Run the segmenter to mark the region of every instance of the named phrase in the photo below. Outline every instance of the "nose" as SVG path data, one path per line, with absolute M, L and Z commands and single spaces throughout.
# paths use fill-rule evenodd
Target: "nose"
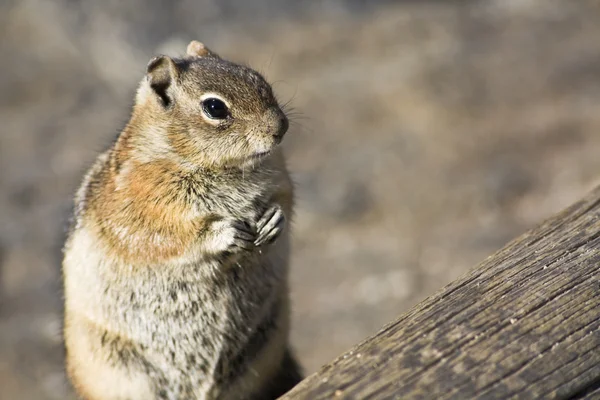
M 272 108 L 267 111 L 266 116 L 266 122 L 270 132 L 277 140 L 281 140 L 287 131 L 289 127 L 289 123 L 288 119 L 284 113 L 278 108 Z
M 279 117 L 279 129 L 276 135 L 275 136 L 279 138 L 282 138 L 287 131 L 289 127 L 289 123 L 288 119 L 282 111 Z

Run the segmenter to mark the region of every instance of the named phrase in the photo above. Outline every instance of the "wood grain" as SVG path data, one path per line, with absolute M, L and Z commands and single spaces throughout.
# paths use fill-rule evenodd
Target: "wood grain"
M 417 305 L 403 316 L 306 379 L 282 399 L 329 399 L 333 398 L 370 399 L 400 398 L 405 399 L 585 399 L 600 398 L 600 187 L 585 198 L 536 228 L 516 239 L 467 274 Z

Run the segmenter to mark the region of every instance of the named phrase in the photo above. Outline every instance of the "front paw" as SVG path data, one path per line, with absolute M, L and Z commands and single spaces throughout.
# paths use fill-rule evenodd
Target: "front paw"
M 283 210 L 280 205 L 274 204 L 266 210 L 264 214 L 261 216 L 256 224 L 257 236 L 256 240 L 254 241 L 254 245 L 258 247 L 267 244 L 273 243 L 279 236 L 283 230 L 285 223 L 285 216 Z
M 254 249 L 255 245 L 256 233 L 249 224 L 243 221 L 232 219 L 224 219 L 219 221 L 214 222 L 212 228 L 214 233 L 212 243 L 214 253 L 223 253 L 228 254 L 237 253 L 241 251 L 250 251 Z

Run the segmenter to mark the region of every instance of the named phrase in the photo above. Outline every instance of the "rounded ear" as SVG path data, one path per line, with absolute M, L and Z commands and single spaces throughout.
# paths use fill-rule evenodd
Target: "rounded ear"
M 170 57 L 164 56 L 156 56 L 148 63 L 146 72 L 148 81 L 150 86 L 160 99 L 162 103 L 165 107 L 170 105 L 173 100 L 169 95 L 168 90 L 172 85 L 174 85 L 179 74 L 179 70 L 176 64 Z
M 213 52 L 209 49 L 202 43 L 195 40 L 190 42 L 187 48 L 186 54 L 190 57 L 208 57 L 221 58 L 217 54 Z

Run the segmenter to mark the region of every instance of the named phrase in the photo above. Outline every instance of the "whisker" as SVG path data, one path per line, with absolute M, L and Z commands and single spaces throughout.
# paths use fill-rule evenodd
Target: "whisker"
M 288 118 L 289 119 L 293 119 L 306 120 L 310 119 L 310 118 L 306 116 L 303 112 L 299 111 L 293 111 L 289 112 L 285 112 L 285 113 Z
M 299 130 L 302 133 L 306 132 L 307 133 L 314 133 L 314 129 L 307 126 L 297 121 L 290 121 L 290 123 L 294 128 Z

